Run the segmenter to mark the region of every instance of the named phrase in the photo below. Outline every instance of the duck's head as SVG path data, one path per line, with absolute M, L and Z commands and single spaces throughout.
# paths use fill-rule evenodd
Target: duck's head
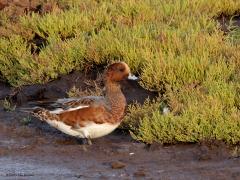
M 106 70 L 105 75 L 105 79 L 106 81 L 115 82 L 119 82 L 123 80 L 127 79 L 130 73 L 130 69 L 128 65 L 126 63 L 122 62 L 117 62 L 115 63 L 114 63 L 108 66 L 108 68 Z

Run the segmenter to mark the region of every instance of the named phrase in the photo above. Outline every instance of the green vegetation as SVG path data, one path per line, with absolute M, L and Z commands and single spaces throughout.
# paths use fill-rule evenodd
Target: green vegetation
M 31 116 L 26 116 L 28 117 L 24 117 L 21 121 L 21 124 L 26 126 L 30 124 L 32 121 Z
M 13 105 L 9 100 L 5 98 L 1 103 L 3 107 L 3 109 L 6 111 L 10 111 L 8 112 L 13 111 L 14 111 L 16 107 L 16 105 Z
M 57 2 L 62 9 L 56 9 L 49 13 L 43 14 L 30 13 L 22 16 L 13 21 L 1 11 L 0 20 L 1 35 L 0 40 L 0 78 L 14 86 L 18 86 L 36 83 L 44 83 L 57 77 L 61 74 L 66 74 L 74 70 L 83 70 L 98 64 L 107 64 L 113 61 L 122 60 L 129 64 L 133 72 L 139 74 L 141 79 L 140 84 L 147 89 L 165 93 L 157 102 L 146 102 L 144 106 L 132 105 L 129 110 L 124 127 L 130 128 L 132 135 L 135 139 L 150 143 L 155 142 L 165 143 L 188 142 L 195 142 L 207 139 L 216 139 L 235 144 L 240 142 L 240 29 L 230 23 L 229 28 L 230 32 L 226 34 L 221 30 L 220 25 L 216 19 L 221 14 L 231 16 L 240 11 L 240 0 L 216 0 L 212 1 L 204 0 L 126 0 L 120 1 L 114 0 L 96 1 L 92 0 L 82 1 L 72 1 L 62 0 Z M 164 106 L 169 107 L 170 113 L 163 115 L 162 110 Z M 36 37 L 43 41 L 40 45 L 36 43 Z

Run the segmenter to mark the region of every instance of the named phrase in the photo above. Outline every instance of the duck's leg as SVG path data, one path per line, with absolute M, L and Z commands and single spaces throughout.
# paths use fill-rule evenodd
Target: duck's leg
M 86 145 L 92 145 L 91 139 L 89 138 L 81 138 L 81 144 Z
M 82 139 L 82 142 L 83 144 L 92 145 L 92 144 L 89 133 L 87 131 L 83 131 L 82 133 L 84 138 L 80 138 Z
M 92 145 L 92 142 L 90 138 L 87 138 L 87 143 L 88 145 Z

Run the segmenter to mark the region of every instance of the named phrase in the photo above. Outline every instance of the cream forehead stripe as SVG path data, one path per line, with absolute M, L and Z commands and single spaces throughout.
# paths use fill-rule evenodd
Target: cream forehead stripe
M 126 71 L 130 72 L 130 69 L 128 65 L 124 62 L 119 62 L 121 63 L 125 66 L 126 70 Z

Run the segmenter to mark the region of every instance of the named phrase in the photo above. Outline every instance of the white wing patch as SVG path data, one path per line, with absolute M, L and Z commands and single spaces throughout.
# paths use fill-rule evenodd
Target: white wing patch
M 72 111 L 80 109 L 87 107 L 90 107 L 86 105 L 82 105 L 84 106 L 80 106 L 72 108 L 67 109 L 66 111 Z
M 48 111 L 52 114 L 59 114 L 65 112 L 72 111 L 80 109 L 87 107 L 90 107 L 85 105 L 83 106 L 79 106 L 72 108 L 66 109 L 58 108 L 54 110 L 50 111 Z
M 58 114 L 64 111 L 62 108 L 57 108 L 57 109 L 50 111 L 48 111 L 52 114 Z

